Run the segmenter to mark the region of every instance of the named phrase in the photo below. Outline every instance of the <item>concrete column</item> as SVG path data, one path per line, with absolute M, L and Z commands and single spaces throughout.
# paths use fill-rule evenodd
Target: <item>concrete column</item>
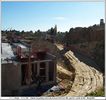
M 23 64 L 18 64 L 18 66 L 16 66 L 20 68 L 18 68 L 19 72 L 19 82 L 21 88 L 22 75 L 22 71 L 21 66 Z
M 54 60 L 54 79 L 53 77 L 54 81 L 55 82 L 56 82 L 56 78 L 57 74 L 56 76 L 57 71 L 56 60 Z
M 35 73 L 35 64 L 37 63 L 32 63 L 34 64 L 33 69 Z
M 49 62 L 47 60 L 46 65 L 46 82 L 48 82 L 49 78 Z
M 37 75 L 40 75 L 40 62 L 37 62 Z

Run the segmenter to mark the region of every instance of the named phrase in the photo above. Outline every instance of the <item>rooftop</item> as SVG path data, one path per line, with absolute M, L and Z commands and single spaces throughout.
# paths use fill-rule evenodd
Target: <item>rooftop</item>
M 2 50 L 1 57 L 2 63 L 8 63 L 6 62 L 11 63 L 12 63 L 12 60 L 15 56 L 12 49 L 10 44 L 8 43 L 2 43 L 1 47 L 2 45 L 2 49 L 1 52 Z
M 2 43 L 1 50 L 2 51 L 1 56 L 1 63 L 4 64 L 2 63 L 7 63 L 22 62 L 27 62 L 28 60 L 29 51 L 28 47 L 27 47 L 24 45 L 20 43 L 13 43 L 12 45 L 8 43 Z M 55 58 L 54 56 L 49 53 L 48 53 L 45 51 L 36 51 L 35 49 L 33 50 L 32 48 L 31 52 L 31 56 L 30 54 L 32 63 L 33 61 L 44 60 L 51 60 Z M 21 51 L 18 47 L 17 49 L 17 46 L 22 48 L 21 49 Z

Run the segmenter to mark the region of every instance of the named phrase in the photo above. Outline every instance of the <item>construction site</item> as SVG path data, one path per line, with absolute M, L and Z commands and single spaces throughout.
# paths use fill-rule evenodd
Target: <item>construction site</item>
M 14 1 L 15 0 L 2 0 L 1 3 L 1 45 L 0 43 L 1 49 L 1 97 L 6 98 L 11 98 L 21 99 L 22 96 L 25 99 L 47 99 L 44 97 L 55 97 L 52 99 L 56 99 L 62 97 L 65 99 L 74 99 L 70 97 L 75 97 L 75 99 L 94 99 L 94 97 L 101 97 L 105 98 L 105 54 L 105 18 L 104 14 L 105 4 L 104 0 L 95 0 L 96 2 L 84 2 L 84 0 L 70 0 L 70 2 L 63 0 L 65 2 L 59 2 L 62 0 L 55 1 L 57 0 L 46 0 L 46 2 L 36 0 L 36 2 L 32 0 L 27 1 L 27 0 L 22 1 L 18 0 Z
M 2 68 L 2 95 L 12 95 L 11 91 L 19 91 L 16 93 L 19 93 L 26 89 L 33 87 L 40 87 L 40 85 L 45 85 L 56 84 L 56 56 L 51 52 L 56 51 L 55 48 L 52 43 L 45 40 L 45 41 L 41 39 L 39 40 L 30 41 L 30 40 L 26 42 L 24 41 L 17 42 L 13 42 L 14 37 L 13 39 L 12 35 L 9 35 L 4 41 L 1 46 L 1 50 L 2 58 L 1 56 Z M 23 93 L 20 94 L 23 95 Z M 19 94 L 14 94 L 17 95 Z
M 40 37 L 42 38 L 34 38 L 33 40 L 20 38 L 11 33 L 6 36 L 2 36 L 1 51 L 1 76 L 2 76 L 1 80 L 2 96 L 85 96 L 89 93 L 95 92 L 95 91 L 104 87 L 104 80 L 103 75 L 97 68 L 95 63 L 89 59 L 81 55 L 79 55 L 71 51 L 71 49 L 67 49 L 61 44 L 56 43 L 55 38 L 55 33 L 57 32 L 57 28 L 55 25 L 55 29 L 54 34 L 50 35 L 51 34 L 45 34 L 47 35 Z M 85 58 L 87 61 L 89 60 L 90 64 L 85 63 Z M 48 32 L 50 31 L 49 29 Z

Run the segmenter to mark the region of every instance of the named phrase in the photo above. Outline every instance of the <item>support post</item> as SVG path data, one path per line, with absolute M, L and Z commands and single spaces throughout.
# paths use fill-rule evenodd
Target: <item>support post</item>
M 41 75 L 40 74 L 40 62 L 37 62 L 37 76 Z
M 49 80 L 49 62 L 47 60 L 46 65 L 46 82 L 50 81 Z

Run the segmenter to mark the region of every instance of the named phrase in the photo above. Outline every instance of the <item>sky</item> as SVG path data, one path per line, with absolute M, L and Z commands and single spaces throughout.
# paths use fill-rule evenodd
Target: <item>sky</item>
M 69 31 L 70 28 L 81 27 L 87 27 L 95 24 L 99 24 L 100 23 L 100 19 L 104 19 L 105 17 L 105 6 L 104 2 L 2 2 L 1 5 L 1 18 L 2 30 L 11 29 L 19 30 L 20 31 L 25 30 L 23 31 L 28 31 L 33 30 L 31 31 L 36 31 L 39 29 L 42 31 L 46 31 L 52 27 L 54 27 L 56 24 L 57 26 L 57 31 L 66 32 L 64 31 Z

